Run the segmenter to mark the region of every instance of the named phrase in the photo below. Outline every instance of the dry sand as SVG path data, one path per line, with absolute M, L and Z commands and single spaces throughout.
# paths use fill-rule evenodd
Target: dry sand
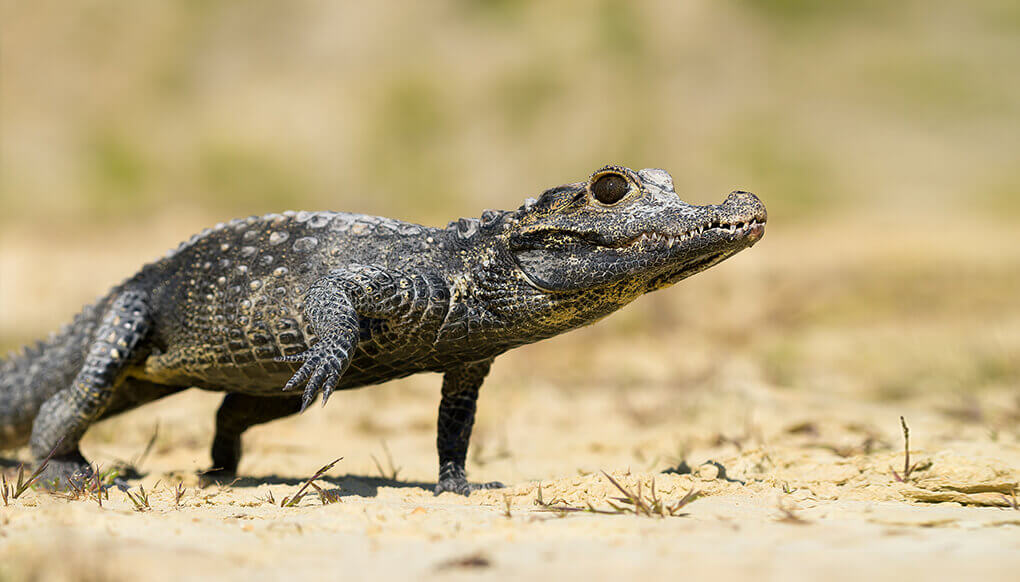
M 150 492 L 149 510 L 139 512 L 119 489 L 101 504 L 32 491 L 0 508 L 0 579 L 427 579 L 477 575 L 488 578 L 657 579 L 670 577 L 782 579 L 950 579 L 1015 580 L 1020 567 L 1020 511 L 1010 506 L 1020 473 L 1020 400 L 1017 396 L 1018 312 L 1014 297 L 1017 236 L 1006 231 L 997 251 L 965 251 L 932 236 L 904 234 L 891 251 L 882 244 L 855 245 L 835 267 L 826 259 L 841 248 L 813 248 L 818 232 L 775 238 L 709 273 L 639 303 L 601 325 L 513 352 L 499 359 L 483 392 L 468 468 L 473 480 L 503 480 L 509 488 L 463 496 L 431 494 L 435 474 L 434 427 L 439 377 L 424 376 L 335 396 L 327 408 L 251 430 L 239 481 L 200 488 L 196 472 L 206 467 L 217 395 L 192 391 L 95 426 L 84 440 L 84 453 L 106 468 L 122 460 L 136 464 L 144 476 L 130 485 Z M 6 289 L 6 301 L 43 287 L 44 276 L 17 265 L 62 260 L 60 252 L 21 248 L 11 234 L 0 257 L 19 278 Z M 701 495 L 669 517 L 612 513 L 612 499 L 621 495 L 601 470 L 628 489 L 674 504 L 693 489 Z M 340 500 L 326 506 L 314 492 L 294 507 L 279 507 L 317 468 L 338 457 L 342 459 L 318 484 Z M 905 483 L 896 479 L 904 464 L 900 414 L 910 423 L 913 472 Z M 555 511 L 537 504 L 539 491 L 546 505 L 603 511 Z M 158 423 L 158 434 L 149 456 L 138 460 Z M 178 506 L 170 489 L 180 483 L 186 490 Z M 19 329 L 17 315 L 5 314 L 8 329 Z M 856 240 L 880 240 L 863 231 Z

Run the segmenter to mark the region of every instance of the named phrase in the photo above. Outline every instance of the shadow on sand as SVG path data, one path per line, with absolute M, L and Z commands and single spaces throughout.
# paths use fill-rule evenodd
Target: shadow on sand
M 317 479 L 316 483 L 327 483 L 341 490 L 340 496 L 349 496 L 376 497 L 380 488 L 416 488 L 430 492 L 434 490 L 436 483 L 405 481 L 380 477 L 347 474 L 340 476 L 324 476 Z M 284 485 L 299 486 L 306 482 L 307 478 L 282 477 L 275 475 L 269 475 L 260 477 L 244 476 L 231 480 L 209 479 L 208 486 L 217 484 L 234 487 L 256 487 L 264 485 Z

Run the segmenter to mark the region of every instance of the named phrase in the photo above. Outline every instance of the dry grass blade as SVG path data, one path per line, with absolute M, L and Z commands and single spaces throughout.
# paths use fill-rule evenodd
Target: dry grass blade
M 149 497 L 143 486 L 140 485 L 138 494 L 133 494 L 129 491 L 124 492 L 133 505 L 135 510 L 140 512 L 150 510 L 151 508 L 149 501 Z
M 10 487 L 6 477 L 6 473 L 0 473 L 0 495 L 1 496 L 5 507 L 9 505 Z
M 692 489 L 674 504 L 669 504 L 657 494 L 654 478 L 650 487 L 649 497 L 645 498 L 639 482 L 635 492 L 627 489 L 612 477 L 603 471 L 603 474 L 624 496 L 608 498 L 604 501 L 613 509 L 609 510 L 597 509 L 588 501 L 585 507 L 572 506 L 563 499 L 555 499 L 548 502 L 544 500 L 541 487 L 539 487 L 535 503 L 541 507 L 541 511 L 555 512 L 562 515 L 579 512 L 608 515 L 630 514 L 651 517 L 681 516 L 680 510 L 699 497 L 698 490 Z
M 186 492 L 186 488 L 184 487 L 183 482 L 178 482 L 173 490 L 174 496 L 175 507 L 180 507 L 182 499 Z
M 637 494 L 633 493 L 625 488 L 605 471 L 601 473 L 626 497 L 622 498 L 615 498 L 619 501 L 633 506 L 634 513 L 638 513 L 649 516 L 654 515 L 653 511 L 643 500 L 641 494 L 641 486 L 639 481 L 638 484 Z M 654 492 L 654 483 L 653 485 L 653 494 Z
M 693 488 L 674 504 L 670 505 L 657 495 L 655 484 L 654 478 L 650 486 L 650 493 L 647 500 L 642 494 L 640 481 L 638 484 L 636 493 L 625 488 L 617 481 L 603 471 L 603 473 L 617 489 L 623 493 L 625 497 L 621 498 L 615 498 L 616 501 L 626 504 L 626 507 L 614 506 L 618 510 L 651 517 L 656 516 L 660 517 L 677 516 L 680 510 L 698 498 L 700 492 Z
M 69 478 L 64 480 L 66 484 L 65 493 L 54 492 L 55 495 L 71 500 L 75 500 L 80 499 L 85 496 L 88 489 L 88 482 L 81 480 Z
M 1020 511 L 1020 502 L 1018 502 L 1017 494 L 1017 490 L 1015 488 L 1010 492 L 1010 496 L 1002 495 L 1003 500 L 1014 510 Z
M 381 443 L 389 468 L 389 472 L 385 472 L 379 460 L 374 455 L 370 455 L 381 477 L 388 480 L 396 481 L 401 468 L 395 466 L 391 453 L 384 439 Z
M 321 467 L 318 471 L 305 481 L 299 490 L 293 496 L 284 498 L 281 502 L 281 507 L 294 507 L 307 495 L 306 491 L 316 480 L 320 478 L 334 466 L 344 458 L 340 457 L 328 464 Z
M 674 517 L 682 508 L 694 501 L 700 496 L 700 491 L 693 488 L 674 504 L 668 508 L 669 514 Z
M 24 478 L 24 465 L 19 465 L 18 481 L 13 494 L 13 498 L 16 499 L 20 496 L 37 481 L 55 454 L 57 449 L 63 441 L 62 437 L 54 446 L 49 453 L 30 476 L 26 481 Z
M 326 505 L 343 501 L 342 500 L 340 489 L 334 489 L 326 490 L 313 483 L 310 484 L 315 490 L 318 495 L 322 505 Z
M 54 495 L 70 500 L 85 500 L 94 499 L 97 503 L 99 507 L 102 507 L 104 496 L 109 497 L 103 482 L 103 474 L 98 465 L 92 472 L 90 476 L 83 478 L 65 478 L 64 482 L 66 486 L 63 493 L 57 492 L 53 492 Z
M 266 494 L 262 497 L 257 497 L 257 499 L 261 501 L 270 505 L 275 505 L 276 503 L 275 498 L 271 490 L 267 490 Z
M 614 513 L 610 512 L 597 510 L 589 504 L 587 508 L 575 507 L 570 505 L 564 500 L 560 498 L 554 499 L 550 501 L 545 501 L 541 485 L 539 485 L 535 502 L 540 508 L 540 511 L 556 513 L 561 516 L 573 512 L 608 513 Z
M 100 472 L 97 470 L 93 472 L 91 481 L 90 496 L 94 495 L 98 505 L 101 509 L 104 494 L 107 494 L 103 487 L 102 481 L 100 477 Z

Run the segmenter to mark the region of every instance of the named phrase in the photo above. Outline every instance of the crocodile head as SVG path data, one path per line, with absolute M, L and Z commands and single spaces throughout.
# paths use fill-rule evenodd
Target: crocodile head
M 530 201 L 518 211 L 517 219 L 507 230 L 509 249 L 525 279 L 539 290 L 550 293 L 568 293 L 622 285 L 638 294 L 662 288 L 703 270 L 754 244 L 762 238 L 767 215 L 764 205 L 755 195 L 741 191 L 733 192 L 719 205 L 698 206 L 683 202 L 674 190 L 671 176 L 662 169 L 633 170 L 619 166 L 607 166 L 595 172 L 587 182 L 566 185 L 546 191 L 537 201 Z

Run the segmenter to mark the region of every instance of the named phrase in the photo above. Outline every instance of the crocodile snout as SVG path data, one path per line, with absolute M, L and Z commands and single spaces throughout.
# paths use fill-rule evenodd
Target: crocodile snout
M 745 222 L 751 221 L 763 223 L 767 222 L 767 211 L 765 205 L 757 196 L 752 193 L 744 191 L 732 191 L 720 207 L 723 216 L 732 221 L 741 219 Z

